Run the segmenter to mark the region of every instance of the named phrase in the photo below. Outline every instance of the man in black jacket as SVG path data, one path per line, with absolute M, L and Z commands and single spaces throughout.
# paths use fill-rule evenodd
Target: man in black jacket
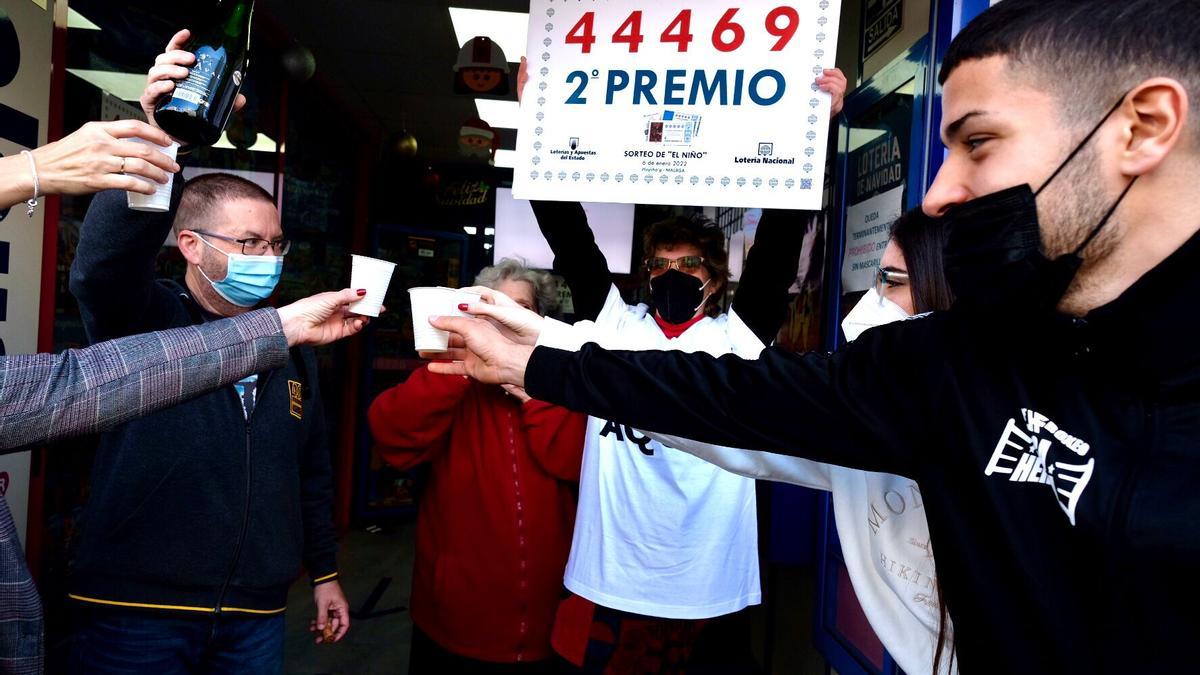
M 505 342 L 491 325 L 466 319 L 438 320 L 467 339 L 461 362 L 430 367 L 525 386 L 530 396 L 650 430 L 915 477 L 921 487 L 962 672 L 1161 673 L 1185 670 L 1200 623 L 1195 573 L 1200 561 L 1200 354 L 1193 308 L 1200 289 L 1200 218 L 1195 209 L 1200 168 L 1200 17 L 1186 0 L 1006 0 L 981 14 L 951 43 L 941 72 L 946 160 L 925 199 L 925 211 L 950 227 L 946 270 L 959 301 L 951 311 L 873 329 L 833 356 L 765 350 L 757 362 L 684 353 L 608 352 L 589 345 L 577 354 Z
M 331 461 L 314 356 L 309 349 L 293 350 L 286 365 L 105 433 L 97 452 L 89 498 L 71 568 L 70 596 L 81 609 L 73 642 L 73 670 L 90 672 L 278 672 L 282 666 L 283 620 L 288 589 L 304 566 L 314 586 L 317 629 L 331 623 L 339 640 L 348 628 L 348 607 L 338 582 L 331 508 L 333 492 Z M 98 193 L 85 219 L 70 279 L 91 342 L 244 314 L 272 293 L 288 249 L 273 198 L 258 186 L 232 175 L 216 174 L 197 177 L 174 195 L 174 233 L 188 265 L 183 284 L 154 278 L 154 261 L 172 226 L 172 214 L 131 211 L 122 191 Z M 153 97 L 149 97 L 149 119 L 153 123 Z M 158 76 L 172 72 L 156 66 Z
M 97 452 L 90 497 L 72 567 L 71 597 L 85 607 L 75 639 L 76 658 L 94 669 L 135 657 L 141 664 L 164 668 L 179 661 L 197 669 L 220 658 L 260 668 L 271 660 L 242 662 L 244 649 L 280 659 L 287 590 L 303 564 L 313 581 L 320 625 L 332 609 L 343 632 L 349 615 L 337 580 L 330 452 L 312 352 L 295 349 L 284 369 L 249 377 L 235 385 L 128 424 L 104 435 Z M 224 296 L 213 283 L 237 279 L 238 268 L 221 259 L 266 243 L 267 253 L 246 252 L 264 261 L 286 250 L 273 200 L 257 186 L 231 175 L 203 175 L 184 188 L 175 220 L 179 247 L 188 261 L 185 285 L 153 278 L 154 260 L 171 224 L 171 215 L 129 211 L 122 192 L 99 193 L 87 214 L 71 276 L 71 290 L 78 299 L 89 339 L 94 342 L 143 332 L 185 326 L 241 314 L 255 304 L 242 287 L 226 287 Z M 195 650 L 167 641 L 168 656 L 146 645 L 145 631 L 166 631 Z M 215 620 L 219 639 L 207 641 Z

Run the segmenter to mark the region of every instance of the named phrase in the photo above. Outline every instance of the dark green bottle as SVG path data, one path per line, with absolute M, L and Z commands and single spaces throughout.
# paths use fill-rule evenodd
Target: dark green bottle
M 155 120 L 162 129 L 186 146 L 211 145 L 218 141 L 228 121 L 248 68 L 253 0 L 217 0 L 209 21 L 201 30 L 195 30 L 184 48 L 196 55 L 196 63 L 192 65 L 188 78 L 178 82 L 175 90 L 161 99 L 156 107 Z

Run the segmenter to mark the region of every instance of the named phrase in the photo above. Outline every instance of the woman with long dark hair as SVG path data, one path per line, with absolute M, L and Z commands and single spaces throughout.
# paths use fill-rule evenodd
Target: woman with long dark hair
M 731 449 L 679 438 L 651 435 L 660 441 L 700 457 L 733 472 L 755 478 L 791 483 L 831 492 L 836 523 L 846 567 L 863 610 L 884 646 L 906 673 L 955 673 L 950 622 L 940 595 L 922 496 L 915 480 L 895 475 L 863 471 L 784 455 Z M 941 225 L 916 209 L 901 216 L 892 226 L 890 240 L 876 272 L 874 283 L 842 323 L 847 340 L 851 341 L 870 328 L 926 312 L 947 310 L 954 301 L 942 266 L 946 234 Z

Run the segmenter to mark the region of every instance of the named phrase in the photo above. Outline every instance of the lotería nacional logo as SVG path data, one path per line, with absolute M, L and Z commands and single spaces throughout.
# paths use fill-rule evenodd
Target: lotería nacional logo
M 582 161 L 597 155 L 597 152 L 593 150 L 580 149 L 581 143 L 581 137 L 576 136 L 568 137 L 567 147 L 553 147 L 549 149 L 549 154 L 561 160 Z
M 794 165 L 796 161 L 794 157 L 776 157 L 774 154 L 774 142 L 757 142 L 756 154 L 752 156 L 734 156 L 734 163 L 739 164 L 760 164 L 783 165 Z

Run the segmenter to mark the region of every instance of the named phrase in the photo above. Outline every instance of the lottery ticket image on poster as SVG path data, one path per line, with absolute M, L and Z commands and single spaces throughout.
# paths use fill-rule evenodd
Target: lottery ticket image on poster
M 646 5 L 628 0 L 595 0 L 585 3 L 531 0 L 528 49 L 530 79 L 520 109 L 513 187 L 516 198 L 619 203 L 781 208 L 817 210 L 821 204 L 830 117 L 830 97 L 813 82 L 824 68 L 833 68 L 841 9 L 838 0 L 802 0 L 787 6 L 761 0 L 737 3 L 686 1 Z

